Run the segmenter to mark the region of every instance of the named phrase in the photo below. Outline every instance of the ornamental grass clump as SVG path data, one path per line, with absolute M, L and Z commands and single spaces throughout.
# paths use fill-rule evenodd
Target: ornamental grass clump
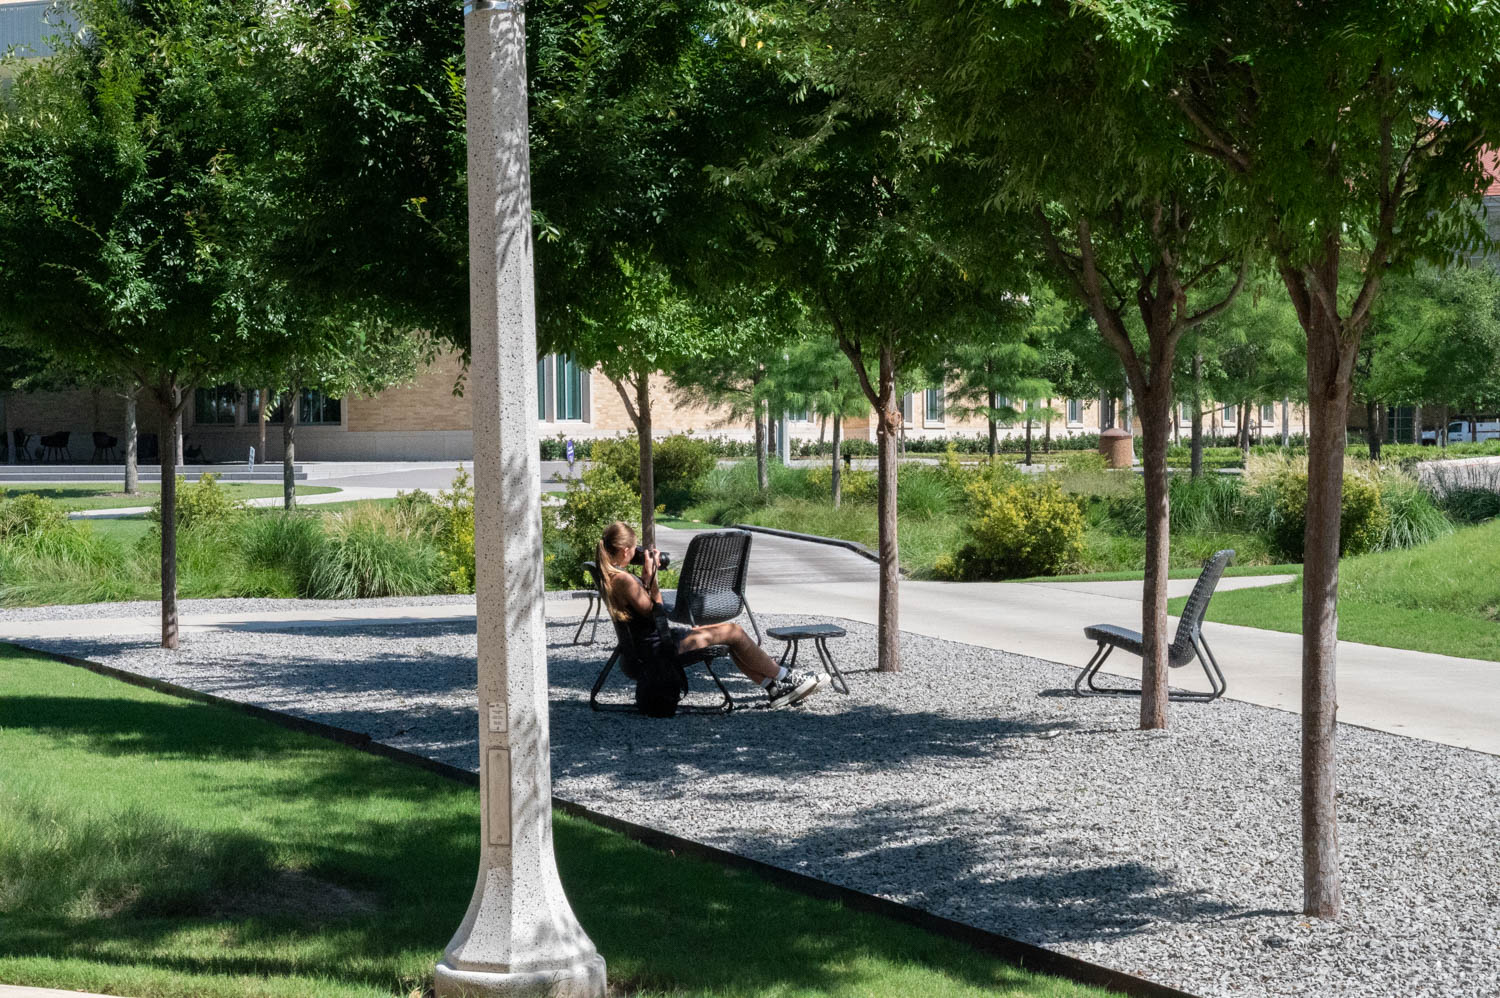
M 307 582 L 308 598 L 327 599 L 371 598 L 429 594 L 441 590 L 442 560 L 437 546 L 427 532 L 402 522 L 397 512 L 389 507 L 363 506 L 329 516 L 325 522 L 326 538 Z
M 1080 501 L 1064 492 L 1059 483 L 1051 477 L 1040 481 L 997 484 L 988 477 L 978 477 L 965 487 L 964 498 L 970 519 L 966 529 L 968 538 L 954 555 L 939 558 L 934 571 L 939 577 L 960 580 L 997 579 L 1059 574 L 1077 562 L 1083 553 L 1085 518 Z

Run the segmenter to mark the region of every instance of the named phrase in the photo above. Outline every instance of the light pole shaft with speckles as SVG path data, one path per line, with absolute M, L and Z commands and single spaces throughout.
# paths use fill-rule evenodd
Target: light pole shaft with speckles
M 573 914 L 558 877 L 553 850 L 539 454 L 535 416 L 537 394 L 524 13 L 521 3 L 480 0 L 465 8 L 472 360 L 467 390 L 473 400 L 479 734 L 482 827 L 480 873 L 469 908 L 435 971 L 438 998 L 539 995 L 555 998 L 603 998 L 605 965 Z

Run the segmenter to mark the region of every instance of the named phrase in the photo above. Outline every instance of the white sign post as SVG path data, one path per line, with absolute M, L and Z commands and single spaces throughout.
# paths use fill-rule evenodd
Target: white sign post
M 539 454 L 526 72 L 523 4 L 514 0 L 473 0 L 465 6 L 472 362 L 468 390 L 473 400 L 481 844 L 480 874 L 467 913 L 436 968 L 435 988 L 438 998 L 547 995 L 556 998 L 602 998 L 605 992 L 605 964 L 576 920 L 559 881 L 553 850 Z

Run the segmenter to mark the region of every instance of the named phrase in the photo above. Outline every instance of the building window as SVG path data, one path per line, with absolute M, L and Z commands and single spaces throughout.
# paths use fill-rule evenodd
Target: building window
M 341 423 L 341 403 L 339 399 L 330 398 L 320 391 L 308 389 L 302 392 L 299 401 L 298 421 L 304 424 L 315 424 L 335 425 Z
M 547 382 L 546 371 L 548 358 L 542 357 L 537 360 L 537 387 L 538 409 L 538 420 L 544 422 L 547 418 Z
M 1262 404 L 1261 409 L 1260 420 L 1262 424 L 1272 424 L 1275 420 L 1275 408 L 1274 404 Z
M 197 425 L 234 425 L 236 421 L 239 391 L 233 385 L 224 385 L 211 388 L 200 388 L 195 390 L 194 420 Z
M 584 387 L 583 370 L 573 355 L 557 355 L 556 360 L 556 400 L 558 420 L 583 420 L 583 393 Z
M 1184 402 L 1179 405 L 1179 420 L 1181 424 L 1186 425 L 1190 424 L 1192 420 L 1192 413 L 1191 404 Z
M 907 393 L 903 395 L 901 402 L 901 414 L 903 422 L 907 425 L 913 425 L 913 393 Z
M 786 414 L 789 422 L 810 422 L 810 409 L 805 406 L 799 410 L 790 411 Z
M 1081 426 L 1083 422 L 1083 405 L 1081 400 L 1077 399 L 1068 399 L 1066 413 L 1067 423 L 1072 426 Z
M 1224 417 L 1226 426 L 1237 425 L 1238 419 L 1238 407 L 1232 404 L 1224 407 Z
M 925 393 L 925 422 L 930 423 L 942 423 L 944 418 L 944 396 L 942 388 L 928 388 Z

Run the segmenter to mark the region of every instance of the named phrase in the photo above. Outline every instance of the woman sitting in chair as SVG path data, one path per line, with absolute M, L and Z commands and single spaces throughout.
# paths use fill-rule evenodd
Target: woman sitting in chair
M 662 599 L 658 581 L 661 554 L 654 548 L 645 551 L 640 579 L 625 569 L 636 556 L 637 538 L 632 526 L 620 520 L 605 528 L 596 553 L 609 612 L 630 628 L 637 643 L 656 652 L 662 642 L 655 621 L 655 609 Z M 766 690 L 772 709 L 792 705 L 819 691 L 826 677 L 802 671 L 793 672 L 776 664 L 736 623 L 729 622 L 688 628 L 673 624 L 669 631 L 677 652 L 691 651 L 714 645 L 727 645 L 730 656 L 739 670 Z

